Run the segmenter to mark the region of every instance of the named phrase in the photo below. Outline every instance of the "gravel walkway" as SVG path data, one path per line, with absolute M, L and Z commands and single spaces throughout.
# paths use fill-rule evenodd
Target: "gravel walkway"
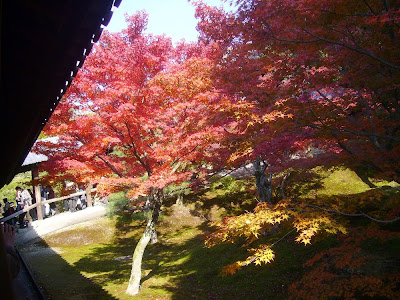
M 31 241 L 36 238 L 60 229 L 76 224 L 94 219 L 105 215 L 106 213 L 105 206 L 101 205 L 95 205 L 95 206 L 86 208 L 82 210 L 71 213 L 72 212 L 64 212 L 40 221 L 35 221 L 30 223 L 28 227 L 23 229 L 19 229 L 15 237 L 15 244 L 20 245 Z

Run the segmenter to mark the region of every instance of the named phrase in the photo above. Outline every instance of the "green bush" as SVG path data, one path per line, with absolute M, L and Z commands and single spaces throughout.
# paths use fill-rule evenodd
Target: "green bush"
M 126 209 L 128 207 L 130 199 L 126 196 L 126 192 L 117 192 L 119 193 L 115 193 L 111 194 L 108 198 L 107 215 L 109 218 L 122 214 Z
M 133 219 L 137 221 L 142 221 L 146 219 L 145 213 L 140 211 L 132 211 L 129 207 L 130 203 L 130 199 L 126 196 L 126 192 L 119 192 L 111 194 L 108 198 L 108 203 L 106 211 L 109 218 L 116 218 L 116 228 L 120 228 L 131 223 Z
M 218 192 L 218 190 L 222 191 L 225 193 L 235 193 L 242 192 L 244 191 L 246 187 L 244 182 L 240 180 L 236 180 L 234 177 L 230 176 L 225 176 L 215 181 L 211 186 L 211 191 L 216 192 Z

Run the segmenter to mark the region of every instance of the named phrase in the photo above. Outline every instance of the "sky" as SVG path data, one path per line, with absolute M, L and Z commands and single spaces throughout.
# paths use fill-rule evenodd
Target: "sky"
M 194 16 L 195 10 L 193 6 L 186 0 L 123 0 L 119 7 L 115 9 L 111 20 L 106 30 L 113 32 L 117 32 L 127 27 L 126 26 L 124 14 L 127 13 L 131 15 L 137 11 L 144 10 L 149 14 L 149 20 L 146 32 L 157 35 L 166 34 L 166 36 L 171 37 L 174 43 L 179 41 L 184 38 L 187 41 L 196 41 L 198 36 L 195 26 L 196 27 L 197 21 Z M 222 4 L 226 10 L 230 8 L 229 4 L 224 3 L 220 0 L 204 0 L 203 2 L 213 6 L 222 6 Z

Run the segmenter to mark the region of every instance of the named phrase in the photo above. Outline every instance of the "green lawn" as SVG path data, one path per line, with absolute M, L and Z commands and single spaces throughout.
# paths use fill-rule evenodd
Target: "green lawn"
M 242 259 L 246 253 L 245 249 L 235 245 L 223 245 L 208 249 L 203 244 L 204 234 L 208 229 L 205 224 L 194 226 L 185 225 L 178 230 L 161 235 L 159 244 L 147 246 L 143 262 L 143 280 L 142 289 L 137 299 L 244 299 L 263 299 L 267 295 L 276 299 L 286 299 L 286 286 L 301 272 L 301 263 L 307 255 L 307 248 L 291 243 L 280 245 L 277 250 L 279 254 L 275 262 L 267 266 L 258 267 L 250 266 L 229 277 L 223 277 L 219 275 L 221 268 L 237 259 Z M 105 217 L 97 220 L 71 227 L 67 230 L 49 235 L 44 239 L 20 249 L 33 271 L 38 281 L 52 299 L 90 299 L 94 294 L 101 299 L 132 299 L 124 294 L 129 277 L 131 264 L 130 259 L 118 261 L 114 259 L 131 255 L 143 228 L 135 224 L 116 230 L 106 238 L 103 234 L 99 234 L 99 228 L 111 227 L 114 222 Z M 93 232 L 99 236 L 99 242 L 93 238 Z M 86 240 L 82 245 L 77 244 L 79 240 Z M 198 222 L 194 216 L 194 222 Z M 167 216 L 164 220 L 169 221 Z
M 125 293 L 130 273 L 131 261 L 128 256 L 132 255 L 134 248 L 144 229 L 143 221 L 138 220 L 123 224 L 116 219 L 103 218 L 77 225 L 49 235 L 33 244 L 21 247 L 21 251 L 32 269 L 37 280 L 51 299 L 288 299 L 288 285 L 301 278 L 304 272 L 303 264 L 315 254 L 337 244 L 336 236 L 321 236 L 308 246 L 300 245 L 294 242 L 296 234 L 292 233 L 275 247 L 276 258 L 271 264 L 260 266 L 251 265 L 240 270 L 235 275 L 224 277 L 220 275 L 221 268 L 237 260 L 243 260 L 247 255 L 246 249 L 239 244 L 227 244 L 208 249 L 204 247 L 204 238 L 212 230 L 208 226 L 206 219 L 217 219 L 227 215 L 237 214 L 254 206 L 254 195 L 245 192 L 255 188 L 248 179 L 237 183 L 227 179 L 222 184 L 216 184 L 206 192 L 192 194 L 185 196 L 185 206 L 174 205 L 171 209 L 165 208 L 159 226 L 159 243 L 148 246 L 145 252 L 142 268 L 142 289 L 137 297 L 128 297 Z M 357 194 L 370 191 L 368 187 L 346 170 L 337 170 L 321 177 L 322 185 L 327 185 L 315 195 L 329 197 L 343 194 L 348 195 L 351 189 Z M 274 242 L 283 236 L 283 232 L 278 235 L 264 238 L 263 243 Z M 398 239 L 391 247 L 397 250 L 400 243 Z M 377 251 L 383 251 L 377 246 Z

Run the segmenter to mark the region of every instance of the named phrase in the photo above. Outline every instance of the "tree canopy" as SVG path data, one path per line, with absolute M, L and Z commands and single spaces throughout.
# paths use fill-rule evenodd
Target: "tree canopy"
M 304 153 L 311 147 L 320 149 L 324 154 L 339 163 L 345 163 L 355 168 L 363 163 L 385 178 L 397 179 L 399 174 L 399 89 L 400 56 L 398 51 L 399 33 L 399 8 L 397 2 L 377 1 L 236 1 L 239 10 L 233 15 L 200 3 L 197 8 L 197 16 L 201 19 L 198 26 L 203 42 L 218 44 L 220 50 L 218 67 L 216 69 L 217 87 L 231 94 L 238 95 L 254 105 L 253 109 L 243 121 L 253 135 L 250 139 L 252 143 L 244 153 L 263 154 L 293 153 L 300 150 Z M 321 159 L 323 155 L 313 156 L 314 160 Z M 254 138 L 254 131 L 259 133 Z
M 262 156 L 270 172 L 286 172 L 286 176 L 280 175 L 283 184 L 290 172 L 319 165 L 351 167 L 371 187 L 375 187 L 368 179 L 372 172 L 373 177 L 399 181 L 399 99 L 400 61 L 399 50 L 399 6 L 397 2 L 379 1 L 274 1 L 240 0 L 235 2 L 239 9 L 234 13 L 227 13 L 220 9 L 197 3 L 196 13 L 199 20 L 200 39 L 206 44 L 213 44 L 218 49 L 214 73 L 215 86 L 221 91 L 248 103 L 245 113 L 238 115 L 236 131 L 226 135 L 231 139 L 230 158 L 231 163 L 253 160 Z M 284 230 L 284 238 L 293 231 L 297 232 L 297 241 L 307 244 L 320 232 L 337 233 L 347 233 L 345 224 L 348 217 L 365 217 L 376 222 L 394 223 L 400 219 L 393 214 L 399 206 L 390 201 L 366 205 L 364 196 L 355 197 L 351 205 L 339 198 L 333 201 L 311 197 L 301 199 L 296 196 L 283 193 L 270 204 L 261 203 L 251 212 L 216 223 L 217 231 L 209 235 L 206 245 L 213 246 L 222 242 L 233 242 L 245 238 L 248 247 L 265 235 Z M 249 249 L 250 253 L 246 259 L 227 266 L 224 273 L 231 274 L 250 263 L 261 264 L 274 260 L 273 244 L 259 244 Z M 371 192 L 375 200 L 381 199 L 379 192 Z
M 221 144 L 224 130 L 217 116 L 213 118 L 210 112 L 221 110 L 229 101 L 226 95 L 215 93 L 211 79 L 213 47 L 181 44 L 174 48 L 169 38 L 144 34 L 147 18 L 146 13 L 138 13 L 127 18 L 128 28 L 118 34 L 105 33 L 93 52 L 87 59 L 84 66 L 46 126 L 45 133 L 50 136 L 58 136 L 58 143 L 39 142 L 36 149 L 50 158 L 42 167 L 48 174 L 43 180 L 71 180 L 76 182 L 98 184 L 97 190 L 105 195 L 118 191 L 126 191 L 133 205 L 149 212 L 147 228 L 135 251 L 132 270 L 131 283 L 128 288 L 129 293 L 136 294 L 139 288 L 141 259 L 147 243 L 156 236 L 156 225 L 163 201 L 163 189 L 172 184 L 177 185 L 185 181 L 195 184 L 205 179 L 207 175 L 220 165 L 221 159 L 215 156 Z
M 377 223 L 397 222 L 399 205 L 376 189 L 347 201 L 342 198 L 330 199 L 307 197 L 285 192 L 285 182 L 291 174 L 317 166 L 343 166 L 353 169 L 364 182 L 375 187 L 368 177 L 399 181 L 400 171 L 400 57 L 399 53 L 400 7 L 396 1 L 347 1 L 237 0 L 237 12 L 228 13 L 200 2 L 195 2 L 200 36 L 198 43 L 173 46 L 169 38 L 143 34 L 148 18 L 143 12 L 127 18 L 129 28 L 117 34 L 105 33 L 58 107 L 45 129 L 47 135 L 59 137 L 59 144 L 41 143 L 37 148 L 51 158 L 45 168 L 53 178 L 96 183 L 104 194 L 125 189 L 135 205 L 146 203 L 152 214 L 143 237 L 145 247 L 154 231 L 166 186 L 187 181 L 194 185 L 221 168 L 231 169 L 254 161 L 259 204 L 250 212 L 214 223 L 217 230 L 206 239 L 207 247 L 244 238 L 250 253 L 244 260 L 235 262 L 223 270 L 228 275 L 251 263 L 260 264 L 271 262 L 275 255 L 273 246 L 293 232 L 297 232 L 296 241 L 308 245 L 318 233 L 340 234 L 347 232 L 346 225 L 349 217 L 361 217 Z M 318 256 L 309 262 L 310 266 L 323 266 L 312 277 L 322 273 L 341 282 L 336 275 L 324 273 L 327 267 Z M 281 232 L 280 238 L 271 245 L 258 242 L 263 236 Z M 347 251 L 358 253 L 343 246 L 333 251 L 339 261 Z M 280 186 L 280 194 L 272 197 L 271 184 Z M 377 232 L 366 226 L 362 233 Z M 378 295 L 377 288 L 366 295 Z M 139 195 L 149 195 L 142 202 Z
M 213 152 L 218 147 L 221 131 L 218 122 L 211 122 L 208 111 L 218 109 L 219 101 L 225 97 L 211 93 L 213 83 L 210 79 L 211 61 L 205 53 L 192 54 L 200 51 L 193 46 L 183 45 L 174 49 L 169 38 L 142 34 L 146 20 L 146 15 L 138 14 L 128 18 L 129 28 L 118 34 L 105 33 L 59 106 L 45 129 L 46 134 L 59 137 L 58 144 L 42 143 L 37 147 L 51 158 L 44 167 L 52 177 L 66 178 L 70 177 L 79 182 L 100 183 L 99 188 L 107 192 L 129 188 L 131 197 L 146 193 L 149 188 L 154 187 L 162 189 L 172 183 L 179 183 L 210 169 L 214 161 Z

